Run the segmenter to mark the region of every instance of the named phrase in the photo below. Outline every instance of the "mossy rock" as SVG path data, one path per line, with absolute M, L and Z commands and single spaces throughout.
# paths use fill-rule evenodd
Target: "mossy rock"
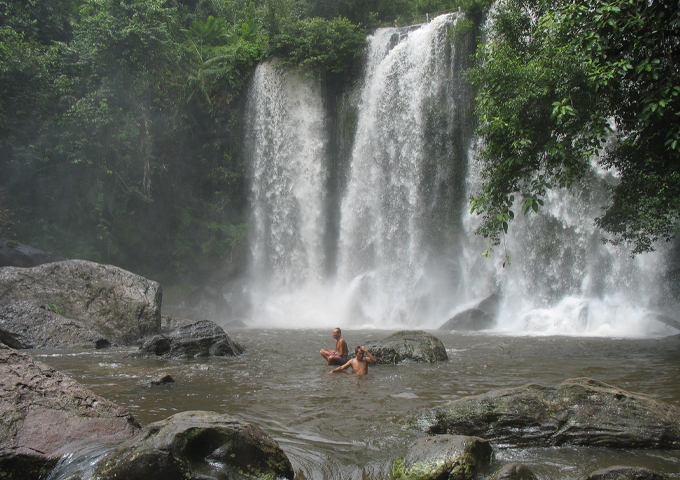
M 406 454 L 394 462 L 392 470 L 392 480 L 473 480 L 481 470 L 489 466 L 493 457 L 493 450 L 489 442 L 481 438 L 452 435 L 439 435 L 431 437 L 421 438 L 411 444 Z

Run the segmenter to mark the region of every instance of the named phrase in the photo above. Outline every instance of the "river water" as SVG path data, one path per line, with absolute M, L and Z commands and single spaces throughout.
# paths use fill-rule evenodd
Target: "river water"
M 29 354 L 72 377 L 97 393 L 129 410 L 143 426 L 184 410 L 214 410 L 258 425 L 279 443 L 292 462 L 297 480 L 389 480 L 391 463 L 419 433 L 408 429 L 407 422 L 421 411 L 460 397 L 531 383 L 554 386 L 569 378 L 588 377 L 680 406 L 680 336 L 641 339 L 588 337 L 510 336 L 487 333 L 462 334 L 432 331 L 446 345 L 449 361 L 433 364 L 414 363 L 372 366 L 368 375 L 360 377 L 348 373 L 332 374 L 317 351 L 334 346 L 330 329 L 243 329 L 228 333 L 248 351 L 240 357 L 187 360 L 145 360 L 125 358 L 134 348 L 116 348 L 108 350 L 64 351 L 31 350 Z M 669 478 L 680 478 L 680 452 L 649 450 L 616 450 L 600 448 L 563 447 L 551 448 L 495 449 L 495 462 L 490 470 L 510 461 L 519 461 L 530 467 L 541 479 L 575 479 L 600 468 L 615 465 L 645 466 L 664 474 Z M 348 330 L 342 332 L 351 349 L 367 341 L 381 339 L 393 332 L 384 330 Z M 168 372 L 177 382 L 159 386 L 147 386 L 147 380 Z M 65 465 L 54 478 L 64 477 L 70 469 Z

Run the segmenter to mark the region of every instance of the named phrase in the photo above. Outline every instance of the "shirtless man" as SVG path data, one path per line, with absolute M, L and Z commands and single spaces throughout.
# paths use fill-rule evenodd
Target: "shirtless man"
M 334 350 L 321 349 L 320 353 L 327 361 L 327 365 L 342 365 L 348 361 L 348 347 L 346 341 L 341 336 L 341 328 L 335 328 L 332 335 L 336 342 Z
M 341 366 L 336 368 L 328 373 L 333 373 L 341 371 L 351 366 L 353 374 L 363 375 L 368 373 L 368 363 L 375 363 L 375 359 L 372 355 L 363 345 L 355 349 L 356 358 L 353 359 Z

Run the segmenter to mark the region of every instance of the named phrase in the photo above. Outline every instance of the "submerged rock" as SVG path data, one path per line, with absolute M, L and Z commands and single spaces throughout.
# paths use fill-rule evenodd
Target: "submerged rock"
M 167 335 L 157 335 L 146 341 L 133 356 L 139 358 L 157 357 L 172 358 L 183 358 L 187 359 L 199 357 L 220 356 L 235 356 L 241 354 L 245 351 L 240 345 L 233 341 L 220 326 L 209 320 L 202 320 L 179 328 Z
M 680 449 L 680 408 L 641 394 L 631 393 L 592 379 L 580 378 L 566 381 L 556 387 L 548 387 L 532 384 L 516 388 L 492 391 L 485 394 L 458 399 L 424 413 L 415 420 L 416 426 L 431 434 L 456 434 L 480 436 L 496 443 L 517 446 L 546 446 L 573 445 L 633 448 L 657 448 Z
M 35 346 L 65 347 L 80 346 L 102 338 L 116 344 L 129 345 L 139 343 L 143 337 L 160 332 L 161 289 L 158 283 L 116 267 L 80 260 L 69 260 L 45 264 L 31 268 L 5 267 L 0 268 L 0 305 L 4 305 L 1 329 L 9 336 L 13 336 L 21 344 Z M 44 321 L 44 328 L 33 328 Z
M 665 480 L 666 477 L 649 469 L 638 467 L 615 466 L 599 470 L 579 479 L 582 480 Z
M 137 435 L 120 446 L 102 461 L 95 473 L 96 480 L 175 480 L 198 479 L 206 480 L 293 479 L 293 469 L 289 459 L 277 443 L 258 427 L 218 413 L 198 411 L 190 411 L 174 415 L 164 420 L 150 424 Z
M 481 438 L 453 435 L 438 435 L 433 437 L 421 438 L 411 444 L 405 456 L 397 460 L 393 465 L 392 474 L 393 480 L 437 480 L 441 479 L 454 480 L 471 480 L 476 478 L 478 473 L 490 464 L 493 456 L 493 451 L 489 442 Z
M 434 336 L 424 331 L 399 331 L 379 341 L 366 343 L 365 346 L 376 359 L 376 364 L 396 364 L 405 361 L 425 362 L 432 363 L 448 360 L 445 347 L 441 341 Z
M 488 480 L 538 480 L 534 473 L 526 466 L 518 463 L 512 463 L 502 467 L 491 476 Z
M 139 430 L 140 426 L 129 413 L 113 403 L 98 396 L 74 380 L 25 354 L 0 344 L 0 479 L 13 478 L 27 480 L 45 478 L 61 457 L 70 454 L 82 446 L 95 443 L 104 444 L 118 444 L 130 438 Z
M 481 301 L 475 307 L 460 312 L 440 326 L 439 330 L 454 331 L 452 330 L 465 331 L 475 331 L 488 329 L 494 327 L 496 324 L 501 298 L 497 293 L 492 295 Z

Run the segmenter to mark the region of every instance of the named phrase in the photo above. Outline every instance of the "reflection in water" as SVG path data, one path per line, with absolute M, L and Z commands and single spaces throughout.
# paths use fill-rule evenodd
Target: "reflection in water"
M 33 356 L 73 377 L 102 396 L 128 409 L 144 425 L 184 410 L 209 410 L 228 414 L 259 425 L 280 444 L 293 463 L 297 480 L 389 479 L 391 461 L 419 434 L 408 429 L 407 422 L 420 411 L 457 398 L 532 382 L 552 386 L 572 377 L 591 377 L 633 392 L 644 393 L 680 407 L 680 381 L 679 336 L 656 339 L 615 339 L 560 337 L 517 337 L 482 334 L 461 335 L 433 332 L 446 346 L 450 361 L 434 364 L 374 365 L 366 376 L 358 377 L 348 373 L 332 374 L 318 353 L 320 348 L 333 345 L 329 330 L 241 330 L 230 335 L 248 350 L 237 358 L 216 358 L 184 361 L 125 359 L 129 349 L 77 352 L 31 351 Z M 680 452 L 563 447 L 547 449 L 496 450 L 497 464 L 517 460 L 531 467 L 541 479 L 575 478 L 600 468 L 615 465 L 647 466 L 672 478 L 680 478 Z M 342 330 L 350 347 L 387 336 L 386 331 Z M 172 374 L 177 383 L 148 387 L 145 381 L 162 373 Z

